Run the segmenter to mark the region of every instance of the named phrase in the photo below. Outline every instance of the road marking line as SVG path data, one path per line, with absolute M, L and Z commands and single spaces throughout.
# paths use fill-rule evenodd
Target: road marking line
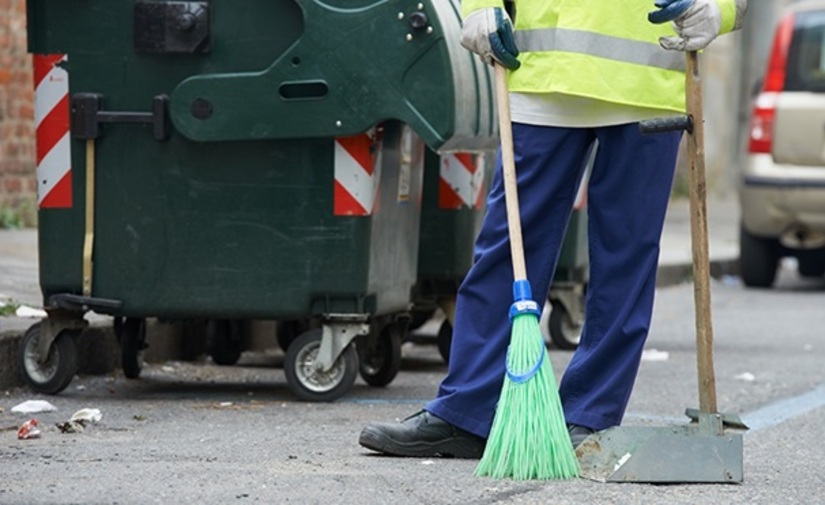
M 808 392 L 794 397 L 779 400 L 754 411 L 741 416 L 746 425 L 750 426 L 750 431 L 754 431 L 775 426 L 791 419 L 825 406 L 825 383 Z

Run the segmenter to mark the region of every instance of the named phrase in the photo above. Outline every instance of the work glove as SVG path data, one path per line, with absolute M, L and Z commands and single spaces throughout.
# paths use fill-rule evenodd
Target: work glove
M 517 69 L 521 64 L 516 58 L 519 53 L 514 41 L 512 23 L 508 14 L 503 8 L 494 7 L 476 10 L 468 15 L 464 20 L 461 35 L 461 43 L 463 47 L 479 55 L 485 63 L 492 65 L 494 60 L 509 69 Z
M 655 5 L 660 9 L 649 13 L 648 18 L 650 22 L 657 24 L 671 21 L 678 36 L 672 37 L 660 37 L 659 42 L 663 49 L 681 51 L 695 51 L 703 49 L 708 45 L 719 35 L 722 25 L 722 14 L 716 0 L 656 0 Z

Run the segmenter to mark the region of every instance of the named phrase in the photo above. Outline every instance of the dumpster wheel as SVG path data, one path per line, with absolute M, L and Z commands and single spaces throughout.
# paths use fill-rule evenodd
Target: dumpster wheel
M 63 330 L 56 337 L 49 349 L 46 363 L 39 363 L 38 343 L 43 336 L 42 323 L 36 323 L 27 330 L 23 337 L 18 355 L 20 368 L 28 385 L 38 393 L 49 394 L 57 394 L 66 388 L 72 380 L 77 371 L 77 349 L 75 340 L 78 330 Z
M 313 329 L 298 336 L 288 347 L 284 362 L 284 371 L 288 385 L 293 393 L 303 400 L 320 402 L 334 400 L 344 395 L 352 386 L 358 374 L 358 356 L 354 345 L 350 344 L 344 350 L 328 371 L 323 371 L 316 368 L 317 359 L 321 344 L 322 334 L 322 329 Z
M 139 378 L 142 371 L 143 361 L 143 352 L 146 347 L 146 322 L 144 318 L 129 317 L 124 320 L 119 319 L 115 319 L 115 329 L 116 335 L 120 344 L 122 369 L 126 378 L 135 379 Z
M 449 364 L 451 343 L 453 332 L 453 327 L 449 320 L 445 318 L 438 330 L 437 337 L 437 347 L 440 354 L 446 364 Z
M 285 352 L 296 338 L 305 332 L 309 330 L 310 326 L 309 322 L 304 320 L 288 320 L 284 321 L 279 321 L 276 325 L 276 339 L 281 350 Z
M 548 323 L 548 328 L 552 342 L 560 349 L 565 350 L 574 350 L 578 347 L 581 336 L 582 326 L 574 321 L 573 317 L 563 303 L 553 301 Z
M 222 319 L 207 321 L 206 330 L 206 340 L 208 352 L 214 363 L 223 366 L 228 366 L 235 365 L 239 360 L 243 350 L 243 326 L 241 321 L 237 320 L 231 320 Z
M 403 337 L 403 333 L 397 324 L 392 323 L 384 326 L 378 334 L 359 337 L 357 342 L 359 361 L 359 372 L 364 381 L 371 386 L 382 387 L 392 382 L 400 370 L 402 361 L 401 348 Z

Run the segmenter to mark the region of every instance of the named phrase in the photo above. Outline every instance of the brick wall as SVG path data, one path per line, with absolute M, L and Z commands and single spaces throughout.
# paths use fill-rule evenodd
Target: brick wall
M 35 157 L 32 69 L 31 56 L 27 53 L 26 40 L 26 0 L 0 0 L 0 208 L 32 206 L 36 200 Z

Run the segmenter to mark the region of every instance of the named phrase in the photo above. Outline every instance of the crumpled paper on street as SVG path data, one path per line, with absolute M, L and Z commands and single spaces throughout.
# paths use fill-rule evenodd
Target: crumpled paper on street
M 88 424 L 99 422 L 102 418 L 102 414 L 99 409 L 89 408 L 84 408 L 74 413 L 68 421 L 62 423 L 58 423 L 55 425 L 61 433 L 82 433 Z
M 76 412 L 71 416 L 70 421 L 75 421 L 87 423 L 92 423 L 99 422 L 102 418 L 102 414 L 100 410 L 95 408 L 84 408 Z
M 11 408 L 12 413 L 31 414 L 44 412 L 57 411 L 56 407 L 47 401 L 43 400 L 28 400 Z
M 15 312 L 15 316 L 23 318 L 44 318 L 48 315 L 45 310 L 31 307 L 23 305 L 20 305 Z
M 739 374 L 734 377 L 734 379 L 746 382 L 752 382 L 756 380 L 755 375 L 749 372 L 744 372 L 740 374 Z
M 668 361 L 669 359 L 669 353 L 666 351 L 660 351 L 656 349 L 644 349 L 642 354 L 641 361 L 648 361 L 655 362 Z

